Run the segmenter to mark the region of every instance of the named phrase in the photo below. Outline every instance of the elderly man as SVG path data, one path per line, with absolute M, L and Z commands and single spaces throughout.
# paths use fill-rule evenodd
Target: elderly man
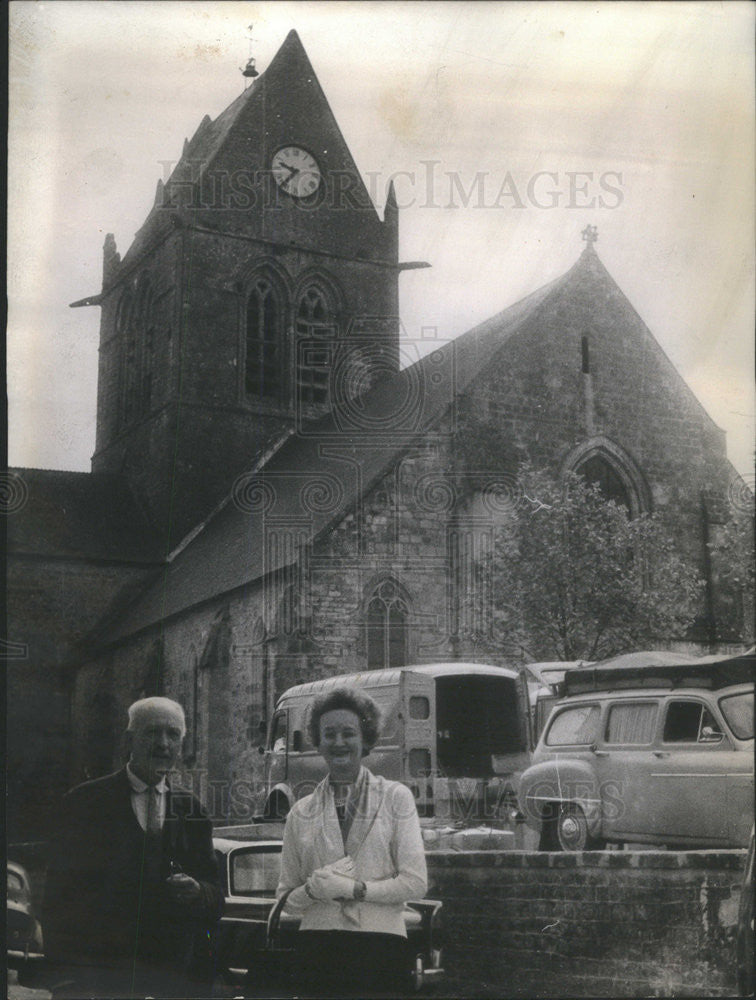
M 129 761 L 122 770 L 74 788 L 64 798 L 48 871 L 43 918 L 46 955 L 58 972 L 53 997 L 185 997 L 207 995 L 212 972 L 210 946 L 223 905 L 212 844 L 211 825 L 198 800 L 188 793 L 172 790 L 167 779 L 179 759 L 185 728 L 183 708 L 168 698 L 151 697 L 135 702 L 128 710 Z

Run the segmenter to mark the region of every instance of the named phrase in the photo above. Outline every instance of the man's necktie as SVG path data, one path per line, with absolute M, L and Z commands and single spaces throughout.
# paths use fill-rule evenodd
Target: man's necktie
M 151 835 L 158 835 L 162 832 L 162 827 L 160 811 L 160 795 L 155 786 L 148 786 L 147 793 L 147 809 L 146 832 Z
M 147 790 L 147 809 L 145 837 L 145 874 L 149 881 L 156 881 L 160 879 L 162 863 L 162 830 L 160 810 L 160 796 L 155 786 L 149 786 Z

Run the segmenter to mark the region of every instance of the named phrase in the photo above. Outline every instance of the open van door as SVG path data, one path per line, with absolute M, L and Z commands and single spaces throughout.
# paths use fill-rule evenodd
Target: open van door
M 433 816 L 433 777 L 437 771 L 436 734 L 436 706 L 435 683 L 434 677 L 402 669 L 400 683 L 400 706 L 398 716 L 399 730 L 399 744 L 402 749 L 401 780 L 410 787 L 416 800 L 419 816 Z
M 530 697 L 530 693 L 526 674 L 522 671 L 516 679 L 516 686 L 521 729 L 524 747 L 531 752 L 535 747 L 535 742 L 533 720 L 531 713 Z

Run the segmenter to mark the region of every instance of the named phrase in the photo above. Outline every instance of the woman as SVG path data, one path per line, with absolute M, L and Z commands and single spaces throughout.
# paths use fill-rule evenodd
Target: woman
M 409 966 L 403 915 L 405 901 L 423 897 L 428 886 L 423 844 L 413 795 L 405 785 L 372 774 L 361 763 L 375 744 L 379 733 L 379 710 L 371 698 L 342 686 L 315 700 L 311 708 L 308 730 L 312 742 L 326 762 L 329 773 L 312 794 L 296 802 L 288 816 L 284 834 L 281 876 L 277 896 L 287 893 L 286 911 L 301 916 L 298 950 L 301 958 L 302 992 L 323 995 L 394 994 L 407 988 Z

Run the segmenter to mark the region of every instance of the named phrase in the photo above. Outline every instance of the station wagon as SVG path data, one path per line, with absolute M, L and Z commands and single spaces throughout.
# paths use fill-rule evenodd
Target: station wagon
M 555 704 L 519 789 L 520 806 L 528 823 L 541 829 L 541 849 L 566 850 L 601 849 L 607 842 L 653 844 L 681 848 L 746 847 L 753 819 L 754 799 L 753 654 L 728 660 L 633 670 L 590 668 L 572 671 L 566 678 L 565 696 Z

